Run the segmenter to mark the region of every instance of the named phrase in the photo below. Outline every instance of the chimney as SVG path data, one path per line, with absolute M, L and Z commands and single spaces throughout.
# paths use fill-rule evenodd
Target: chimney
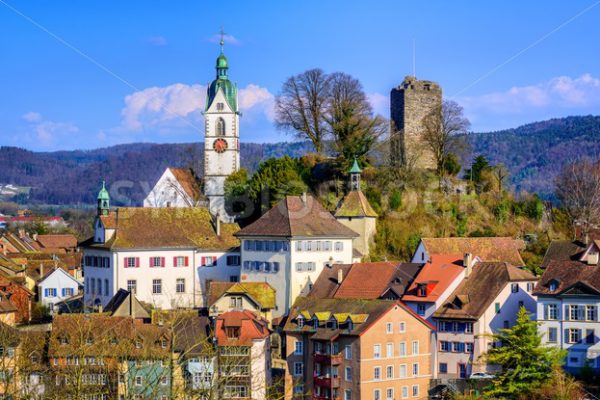
M 466 269 L 465 273 L 465 277 L 468 277 L 471 273 L 472 271 L 473 255 L 472 253 L 465 253 L 464 256 L 463 261 L 463 265 Z
M 221 219 L 220 214 L 221 213 L 217 212 L 215 220 L 215 225 L 216 235 L 220 237 L 221 235 Z
M 590 265 L 598 265 L 599 261 L 599 253 L 597 252 L 591 252 L 591 250 L 588 254 L 587 259 L 587 264 Z
M 40 273 L 40 277 L 43 278 L 44 276 L 44 267 L 43 263 L 40 263 L 40 269 L 39 267 Z
M 343 271 L 341 267 L 339 270 L 338 268 L 337 279 L 337 283 L 340 284 L 342 283 L 343 277 Z
M 306 192 L 303 192 L 300 197 L 302 202 L 305 204 L 306 204 L 307 200 L 307 196 Z
M 34 241 L 37 241 L 38 234 L 37 233 L 33 233 L 32 238 Z
M 18 235 L 20 239 L 23 239 L 25 236 L 25 230 L 23 228 L 19 228 L 18 231 Z

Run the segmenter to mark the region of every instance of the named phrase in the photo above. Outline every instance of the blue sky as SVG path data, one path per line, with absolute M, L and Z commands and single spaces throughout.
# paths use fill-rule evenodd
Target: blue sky
M 214 77 L 214 61 L 220 51 L 215 37 L 222 24 L 229 35 L 225 51 L 230 63 L 230 77 L 238 84 L 242 109 L 241 138 L 247 142 L 292 140 L 272 126 L 272 101 L 286 77 L 316 66 L 329 72 L 344 71 L 360 79 L 377 112 L 388 117 L 388 92 L 412 71 L 412 43 L 416 42 L 416 76 L 441 83 L 445 96 L 462 103 L 475 131 L 502 129 L 538 120 L 568 115 L 597 114 L 600 109 L 600 1 L 506 1 L 498 2 L 450 1 L 304 1 L 300 2 L 116 1 L 109 0 L 77 2 L 58 0 L 50 2 L 0 0 L 0 144 L 43 151 L 100 147 L 129 142 L 190 142 L 202 140 L 202 108 L 206 84 Z

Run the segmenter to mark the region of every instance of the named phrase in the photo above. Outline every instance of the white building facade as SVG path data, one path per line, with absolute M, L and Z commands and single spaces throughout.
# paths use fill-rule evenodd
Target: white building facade
M 52 310 L 55 304 L 78 294 L 83 285 L 80 282 L 76 280 L 67 272 L 61 268 L 56 268 L 41 281 L 38 283 L 39 297 L 40 303 L 44 306 Z

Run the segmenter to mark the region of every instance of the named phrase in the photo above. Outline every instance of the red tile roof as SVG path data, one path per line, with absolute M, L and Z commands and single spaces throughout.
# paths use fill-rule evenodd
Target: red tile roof
M 463 254 L 433 254 L 429 262 L 424 265 L 402 298 L 402 301 L 435 302 L 452 283 L 464 272 L 463 263 Z M 417 290 L 418 284 L 428 284 L 427 296 L 417 296 Z
M 306 195 L 306 201 L 302 200 L 301 196 L 287 196 L 279 202 L 256 221 L 237 232 L 235 236 L 255 236 L 308 237 L 314 236 L 327 237 L 345 237 L 350 238 L 359 236 L 358 234 L 337 221 L 330 212 L 325 209 L 312 195 Z
M 251 346 L 254 340 L 267 338 L 270 334 L 267 320 L 248 310 L 241 311 L 229 311 L 222 314 L 218 317 L 216 323 L 215 335 L 218 346 Z M 239 335 L 236 339 L 228 338 L 226 328 L 239 328 Z
M 194 201 L 199 199 L 202 195 L 201 191 L 195 178 L 190 169 L 186 169 L 176 168 L 170 167 L 169 169 L 181 186 L 187 195 Z
M 422 241 L 429 255 L 438 254 L 460 254 L 462 258 L 465 253 L 471 253 L 483 261 L 496 261 L 507 262 L 513 265 L 520 266 L 525 265 L 519 252 L 525 248 L 525 244 L 522 240 L 514 239 L 510 237 L 489 237 L 467 238 L 455 238 L 423 238 Z
M 584 262 L 572 260 L 550 260 L 534 291 L 533 295 L 559 295 L 574 289 L 578 286 L 582 287 L 586 287 L 586 291 L 600 293 L 600 267 L 597 265 L 589 265 Z M 556 290 L 550 291 L 550 281 L 555 281 L 557 285 Z
M 75 248 L 77 245 L 77 240 L 75 236 L 71 234 L 48 234 L 46 235 L 38 235 L 36 240 L 45 248 L 62 248 L 66 249 Z

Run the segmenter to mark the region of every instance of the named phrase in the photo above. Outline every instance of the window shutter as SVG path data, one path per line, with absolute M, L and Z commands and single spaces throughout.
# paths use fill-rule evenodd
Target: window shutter
M 165 257 L 161 257 L 161 267 L 165 267 Z
M 126 269 L 128 266 L 128 259 L 130 258 L 126 257 L 124 259 L 124 265 Z
M 579 306 L 578 309 L 578 320 L 585 320 L 586 315 L 585 317 L 586 310 L 584 306 Z
M 201 262 L 202 266 L 206 266 L 206 257 L 202 257 L 201 260 Z
M 154 257 L 150 257 L 149 260 L 149 267 L 154 267 Z
M 189 264 L 189 257 L 187 256 L 185 256 L 184 263 L 185 266 L 187 267 Z
M 546 304 L 544 306 L 544 319 L 547 320 L 548 320 L 549 314 L 548 310 L 549 306 L 550 305 Z
M 176 267 L 177 265 L 177 258 L 175 255 L 173 258 L 173 266 Z
M 569 305 L 565 305 L 564 310 L 564 320 L 570 320 Z
M 135 259 L 135 264 L 136 268 L 139 268 L 140 266 L 140 259 L 141 258 L 137 257 Z

